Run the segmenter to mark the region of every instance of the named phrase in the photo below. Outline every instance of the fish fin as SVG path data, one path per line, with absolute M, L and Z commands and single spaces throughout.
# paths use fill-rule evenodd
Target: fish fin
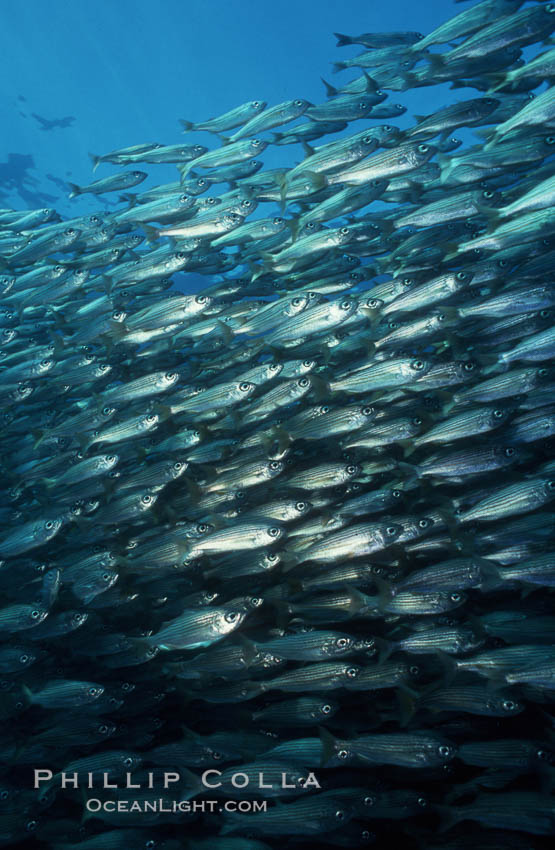
M 93 172 L 96 171 L 101 159 L 101 157 L 92 153 L 89 153 L 89 157 L 91 160 L 93 164 Z
M 159 236 L 164 234 L 160 230 L 150 225 L 144 223 L 141 224 L 141 228 L 148 242 L 151 243 L 157 240 Z
M 346 583 L 345 588 L 351 597 L 348 607 L 349 613 L 354 615 L 367 608 L 367 602 L 364 594 L 352 585 Z
M 76 196 L 81 194 L 81 188 L 76 184 L 72 183 L 68 181 L 68 185 L 70 189 L 70 192 L 68 196 L 70 200 Z
M 425 58 L 429 63 L 431 67 L 433 73 L 437 72 L 444 69 L 446 65 L 446 61 L 443 54 L 435 53 L 426 53 Z
M 183 132 L 188 132 L 193 130 L 194 128 L 194 123 L 186 120 L 184 119 L 179 119 L 179 122 L 183 128 Z
M 438 814 L 440 819 L 440 823 L 436 830 L 441 833 L 450 830 L 458 821 L 457 813 L 447 806 L 436 804 L 434 807 L 434 812 Z
M 414 692 L 400 686 L 397 693 L 399 701 L 400 719 L 400 725 L 402 728 L 407 726 L 413 717 L 417 710 L 417 702 L 414 696 Z
M 489 207 L 479 203 L 476 205 L 480 214 L 486 218 L 488 225 L 488 229 L 495 229 L 501 223 L 502 219 L 501 215 L 499 210 L 493 207 Z
M 321 78 L 321 80 L 324 85 L 326 89 L 326 93 L 328 97 L 332 97 L 338 94 L 338 89 L 330 84 L 323 78 Z
M 375 93 L 379 90 L 379 86 L 375 79 L 368 74 L 366 70 L 362 69 L 362 73 L 366 80 L 366 91 L 370 93 Z
M 335 755 L 336 749 L 336 739 L 328 730 L 323 727 L 318 727 L 318 732 L 322 745 L 321 767 L 324 767 L 327 762 Z
M 276 623 L 279 628 L 286 628 L 291 618 L 291 611 L 288 603 L 281 600 L 272 600 L 272 604 L 276 611 Z
M 221 320 L 217 320 L 216 324 L 218 329 L 223 337 L 226 344 L 229 344 L 233 339 L 234 335 L 232 329 Z
M 231 143 L 231 137 L 228 137 L 220 133 L 217 134 L 223 146 L 227 145 Z
M 299 556 L 293 552 L 289 551 L 283 553 L 283 566 L 282 571 L 284 574 L 289 572 L 295 568 L 299 562 Z
M 322 377 L 312 374 L 311 373 L 310 378 L 316 400 L 319 401 L 329 398 L 330 389 L 329 385 Z
M 305 141 L 304 140 L 301 144 L 306 157 L 307 158 L 313 156 L 315 151 L 313 147 Z
M 240 633 L 238 635 L 238 640 L 242 647 L 245 653 L 245 659 L 247 666 L 251 665 L 256 657 L 259 653 L 258 649 L 255 642 L 251 640 L 244 635 Z
M 437 649 L 434 653 L 441 664 L 444 672 L 443 685 L 446 687 L 452 684 L 458 672 L 456 662 L 446 653 L 442 650 Z
M 339 61 L 341 62 L 337 62 L 333 63 L 333 73 L 337 73 L 340 71 L 347 69 L 349 67 L 345 62 Z
M 47 431 L 42 429 L 37 429 L 32 431 L 32 435 L 34 440 L 34 449 L 35 451 L 38 447 L 47 436 Z
M 332 34 L 337 38 L 337 42 L 336 46 L 338 47 L 352 44 L 352 37 L 350 36 L 335 32 Z
M 374 637 L 374 642 L 378 650 L 378 664 L 384 663 L 395 650 L 395 644 L 391 641 L 378 637 Z
M 375 576 L 374 580 L 378 591 L 379 600 L 378 605 L 379 610 L 383 612 L 389 602 L 390 602 L 394 595 L 390 584 L 386 581 L 378 576 Z
M 172 408 L 159 402 L 154 402 L 152 408 L 153 411 L 159 415 L 162 421 L 164 421 L 172 416 Z

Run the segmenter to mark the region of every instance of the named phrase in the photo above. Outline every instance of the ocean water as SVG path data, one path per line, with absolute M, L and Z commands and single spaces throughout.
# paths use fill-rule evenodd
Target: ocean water
M 264 99 L 270 104 L 300 97 L 319 103 L 326 95 L 319 77 L 346 82 L 357 75 L 355 69 L 334 76 L 331 63 L 357 54 L 357 46 L 337 48 L 333 32 L 392 31 L 402 29 L 426 32 L 463 7 L 448 0 L 431 0 L 418 4 L 403 0 L 377 4 L 354 0 L 344 3 L 285 0 L 277 4 L 244 0 L 234 3 L 197 0 L 164 0 L 154 5 L 145 0 L 98 3 L 32 0 L 24 3 L 6 0 L 2 3 L 0 103 L 3 118 L 0 142 L 0 205 L 28 208 L 54 204 L 65 216 L 104 206 L 96 199 L 67 201 L 64 182 L 87 183 L 91 178 L 90 152 L 102 152 L 149 140 L 171 145 L 184 139 L 177 119 L 205 120 L 249 99 Z M 418 114 L 431 111 L 429 89 L 392 96 Z M 143 187 L 175 179 L 175 167 L 156 166 Z M 274 147 L 264 157 L 268 168 L 280 163 L 280 154 Z M 434 90 L 434 99 L 453 100 L 447 85 Z M 186 138 L 206 143 L 206 132 Z M 110 174 L 107 165 L 94 176 Z M 410 118 L 410 114 L 398 123 L 402 127 Z

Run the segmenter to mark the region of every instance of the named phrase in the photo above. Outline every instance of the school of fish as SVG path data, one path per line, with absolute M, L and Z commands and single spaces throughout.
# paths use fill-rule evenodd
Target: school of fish
M 362 48 L 334 66 L 359 69 L 352 83 L 329 83 L 323 103 L 250 101 L 208 121 L 181 121 L 185 133 L 204 131 L 207 143 L 138 144 L 93 158 L 95 171 L 109 164 L 124 169 L 83 186 L 70 184 L 71 195 L 118 193 L 118 208 L 65 220 L 53 210 L 0 210 L 0 356 L 2 501 L 0 513 L 0 845 L 109 850 L 148 848 L 231 850 L 375 846 L 459 850 L 548 848 L 555 832 L 554 762 L 555 642 L 555 463 L 554 274 L 555 3 L 484 0 L 461 9 L 433 32 L 337 34 L 338 45 Z M 87 811 L 85 799 L 219 801 L 215 811 Z M 447 81 L 457 93 L 447 105 L 430 89 L 430 112 L 402 130 L 390 122 L 407 110 L 390 98 Z M 142 192 L 137 188 L 158 163 L 176 163 L 179 180 Z M 261 158 L 268 145 L 292 146 L 290 169 L 265 169 Z M 116 790 L 62 787 L 56 777 L 75 773 L 116 784 Z M 206 287 L 191 296 L 177 287 L 190 272 L 206 276 Z M 165 791 L 146 783 L 166 771 L 177 771 L 180 780 Z M 226 810 L 229 801 L 267 801 L 267 811 Z M 52 779 L 34 788 L 34 769 L 51 769 Z M 216 791 L 202 786 L 207 769 L 220 779 Z

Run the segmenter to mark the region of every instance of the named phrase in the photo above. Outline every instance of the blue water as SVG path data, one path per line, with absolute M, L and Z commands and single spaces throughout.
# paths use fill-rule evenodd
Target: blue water
M 3 0 L 1 7 L 0 52 L 3 58 L 0 86 L 2 129 L 0 140 L 0 207 L 31 208 L 54 205 L 62 215 L 71 216 L 106 205 L 104 201 L 89 197 L 68 201 L 65 180 L 85 184 L 93 178 L 88 151 L 99 153 L 148 140 L 170 145 L 186 139 L 216 146 L 217 140 L 206 133 L 183 136 L 177 119 L 204 120 L 247 100 L 264 98 L 270 105 L 299 96 L 320 104 L 327 98 L 320 77 L 342 84 L 360 74 L 356 68 L 333 75 L 331 64 L 364 50 L 359 45 L 337 48 L 333 31 L 355 34 L 368 31 L 413 30 L 427 32 L 466 7 L 447 0 L 381 0 L 323 0 L 280 0 L 276 2 L 212 0 L 34 0 Z M 402 126 L 412 122 L 413 113 L 427 113 L 455 98 L 447 85 L 408 93 L 389 92 L 388 102 L 406 104 L 408 113 L 394 122 Z M 273 167 L 303 156 L 300 147 L 280 149 L 272 146 L 263 154 L 265 167 Z M 149 179 L 142 188 L 177 179 L 175 166 L 149 166 Z M 107 176 L 118 168 L 103 164 L 95 176 Z M 357 121 L 345 132 L 352 133 L 365 126 Z M 62 123 L 43 130 L 44 121 Z

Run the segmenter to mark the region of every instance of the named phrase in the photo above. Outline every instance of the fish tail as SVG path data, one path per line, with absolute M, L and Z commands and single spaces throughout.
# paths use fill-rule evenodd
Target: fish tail
M 101 160 L 101 157 L 95 154 L 89 152 L 89 156 L 93 164 L 93 173 L 97 168 Z
M 352 44 L 352 37 L 350 36 L 335 32 L 334 31 L 333 35 L 337 38 L 337 42 L 336 46 L 338 47 Z
M 68 181 L 68 185 L 70 189 L 70 192 L 68 196 L 70 200 L 71 199 L 76 196 L 81 194 L 82 192 L 81 188 L 76 184 L 69 182 Z
M 181 124 L 184 129 L 184 132 L 188 132 L 194 129 L 194 123 L 183 119 L 179 119 L 179 123 Z
M 338 89 L 332 85 L 327 82 L 324 78 L 320 78 L 325 87 L 327 96 L 330 97 L 334 96 L 338 94 Z
M 344 62 L 339 61 L 341 62 L 337 62 L 333 63 L 333 73 L 337 73 L 340 71 L 344 70 L 349 66 Z

